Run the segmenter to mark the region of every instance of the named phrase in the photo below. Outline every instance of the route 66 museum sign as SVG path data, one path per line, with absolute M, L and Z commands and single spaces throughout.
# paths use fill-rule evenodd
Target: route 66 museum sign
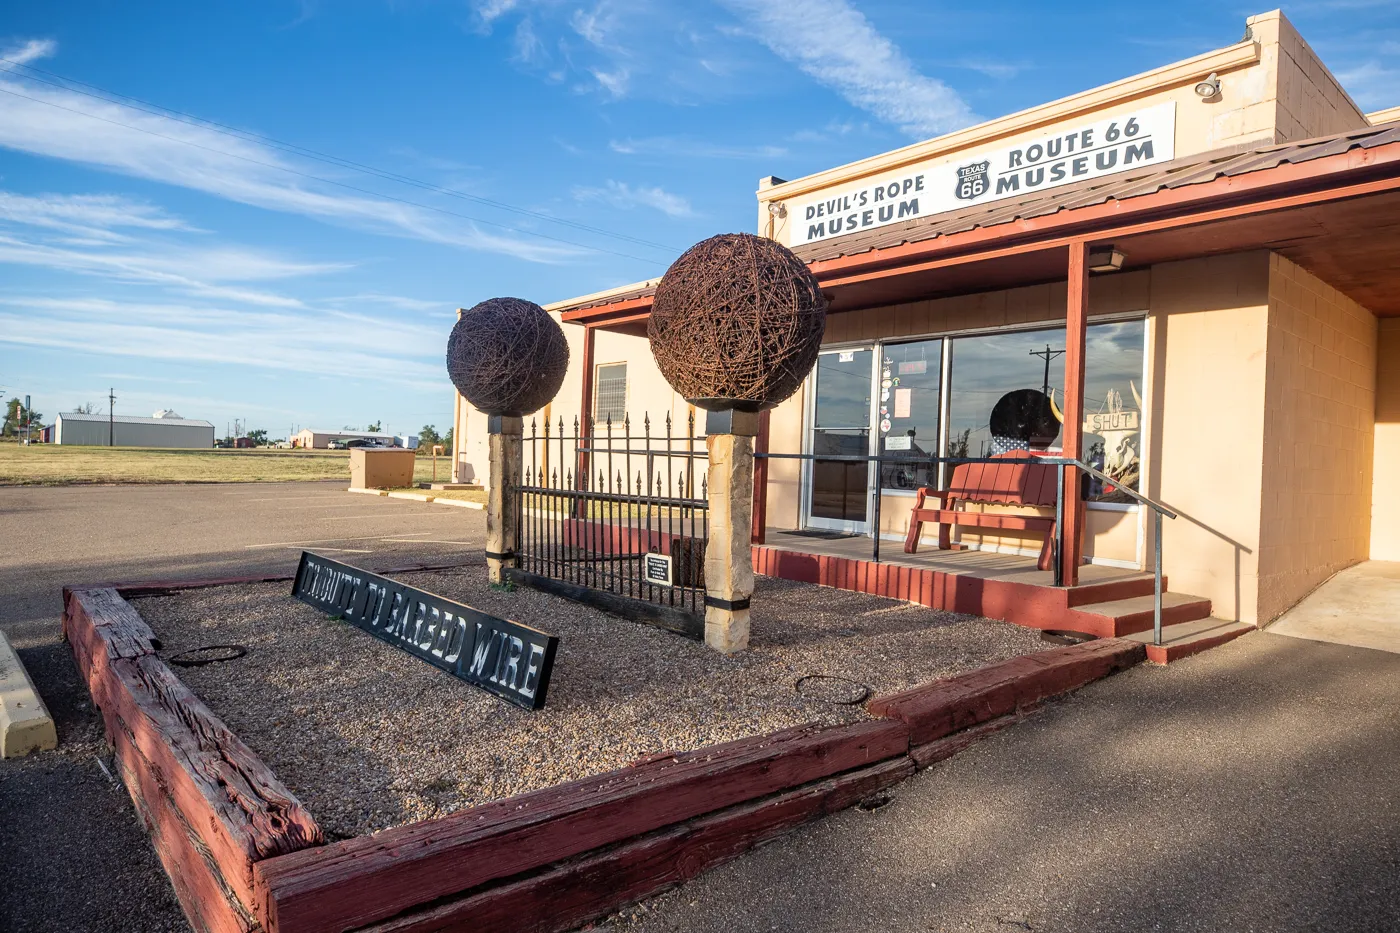
M 793 226 L 790 245 L 800 245 L 970 206 L 1029 194 L 1166 161 L 1174 157 L 1176 103 L 1170 102 L 1061 130 L 1037 139 L 958 160 L 928 160 L 853 186 L 828 190 L 787 203 Z

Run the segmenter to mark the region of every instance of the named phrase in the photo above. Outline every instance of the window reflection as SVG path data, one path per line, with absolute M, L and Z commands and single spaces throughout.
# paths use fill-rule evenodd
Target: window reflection
M 884 346 L 878 401 L 877 418 L 880 433 L 880 453 L 896 457 L 937 456 L 938 448 L 942 368 L 942 339 Z M 937 466 L 929 463 L 882 463 L 881 468 L 882 487 L 889 489 L 911 489 L 936 483 Z
M 1013 449 L 1058 449 L 1063 441 L 1063 428 L 1053 421 L 1045 421 L 1046 430 L 1032 426 L 1037 419 L 1033 402 L 1039 392 L 1052 397 L 1058 419 L 1063 402 L 1063 360 L 1054 353 L 1064 348 L 1064 331 L 1060 327 L 1041 330 L 964 337 L 952 339 L 948 456 L 988 457 Z M 1119 481 L 1113 484 L 1095 480 L 1090 487 L 1091 500 L 1131 502 L 1117 487 L 1137 489 L 1141 446 L 1140 381 L 1143 373 L 1144 321 L 1137 320 L 1089 325 L 1086 340 L 1083 459 Z M 999 426 L 992 416 L 1000 401 L 1003 415 L 1012 401 L 1011 409 L 1021 412 L 1020 431 L 1008 429 L 1005 416 Z

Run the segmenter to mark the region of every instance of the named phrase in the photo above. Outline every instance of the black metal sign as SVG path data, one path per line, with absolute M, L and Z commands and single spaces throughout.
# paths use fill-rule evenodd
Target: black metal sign
M 457 677 L 527 710 L 543 708 L 559 639 L 519 623 L 494 617 L 472 608 L 366 571 L 303 551 L 291 594 L 296 598 L 348 622 Z

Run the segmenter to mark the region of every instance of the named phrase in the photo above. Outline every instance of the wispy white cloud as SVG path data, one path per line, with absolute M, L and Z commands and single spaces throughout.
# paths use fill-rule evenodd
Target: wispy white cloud
M 446 331 L 443 327 L 338 310 L 250 310 L 218 305 L 131 302 L 94 298 L 54 298 L 46 296 L 0 296 L 0 344 L 63 349 L 112 357 L 231 365 L 335 376 L 354 370 L 361 379 L 429 389 L 441 388 L 441 383 L 424 377 L 440 367 L 440 352 Z
M 815 80 L 835 90 L 852 104 L 916 137 L 925 137 L 945 133 L 976 122 L 972 111 L 958 93 L 940 81 L 921 74 L 891 40 L 877 31 L 868 19 L 845 0 L 721 0 L 741 18 L 755 37 L 781 58 L 793 64 Z
M 8 71 L 36 60 L 52 57 L 57 52 L 57 43 L 49 39 L 32 39 L 19 46 L 7 48 L 0 48 L 0 57 L 6 60 L 0 62 L 0 71 Z
M 609 141 L 609 148 L 614 152 L 626 155 L 700 158 L 705 159 L 731 159 L 744 160 L 782 157 L 788 154 L 787 147 L 765 144 L 750 146 L 727 146 L 690 138 L 675 136 L 642 137 Z
M 954 63 L 955 67 L 976 72 L 997 80 L 1009 80 L 1015 78 L 1029 67 L 1024 63 L 978 58 L 963 58 Z
M 603 202 L 622 209 L 629 209 L 640 206 L 654 209 L 672 217 L 690 217 L 695 213 L 687 198 L 666 191 L 658 186 L 635 186 L 609 179 L 602 187 L 577 186 L 573 190 L 574 199 L 581 202 Z
M 111 226 L 141 227 L 158 232 L 187 229 L 181 220 L 137 202 L 111 196 L 29 197 L 0 191 L 0 263 L 22 265 L 103 278 L 116 282 L 152 285 L 189 295 L 220 298 L 264 306 L 301 307 L 301 300 L 269 291 L 244 287 L 244 283 L 267 282 L 347 270 L 352 264 L 298 262 L 248 249 L 226 246 L 191 247 L 185 243 L 112 234 Z M 50 230 L 88 230 L 95 236 L 56 236 L 46 233 Z
M 121 228 L 136 228 L 150 230 L 192 230 L 182 220 L 167 213 L 157 206 L 117 195 L 74 195 L 54 194 L 26 195 L 0 190 L 0 221 L 48 228 L 78 234 L 92 241 L 122 241 L 129 237 L 116 231 Z
M 228 200 L 374 232 L 418 239 L 452 246 L 507 255 L 535 262 L 558 262 L 578 256 L 585 251 L 568 245 L 485 231 L 469 221 L 452 218 L 418 206 L 340 190 L 314 177 L 308 167 L 287 160 L 282 153 L 252 140 L 227 135 L 212 128 L 24 80 L 12 69 L 0 82 L 0 146 L 38 155 L 86 164 L 122 174 L 201 191 Z M 2 53 L 7 58 L 29 54 L 31 43 Z
M 1400 105 L 1400 67 L 1387 66 L 1378 60 L 1372 59 L 1337 72 L 1335 77 L 1363 110 L 1374 110 Z

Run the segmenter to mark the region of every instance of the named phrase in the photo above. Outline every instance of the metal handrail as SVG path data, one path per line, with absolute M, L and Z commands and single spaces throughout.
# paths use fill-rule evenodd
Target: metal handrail
M 1065 457 L 1035 456 L 1036 462 L 1057 466 L 1056 530 L 1054 572 L 1054 586 L 1063 586 L 1062 569 L 1059 557 L 1063 552 L 1065 528 L 1063 509 L 1066 467 L 1073 467 L 1114 486 L 1137 502 L 1152 509 L 1154 514 L 1154 645 L 1161 646 L 1162 614 L 1162 517 L 1177 518 L 1177 513 L 1165 505 L 1126 487 L 1113 478 L 1076 458 Z M 844 454 L 785 453 L 754 453 L 755 459 L 790 459 L 859 462 L 932 464 L 937 463 L 963 464 L 974 463 L 1006 465 L 1008 458 L 923 456 L 917 457 L 892 457 L 882 454 L 866 455 Z M 874 513 L 873 561 L 879 563 L 881 502 L 883 488 L 876 490 Z

